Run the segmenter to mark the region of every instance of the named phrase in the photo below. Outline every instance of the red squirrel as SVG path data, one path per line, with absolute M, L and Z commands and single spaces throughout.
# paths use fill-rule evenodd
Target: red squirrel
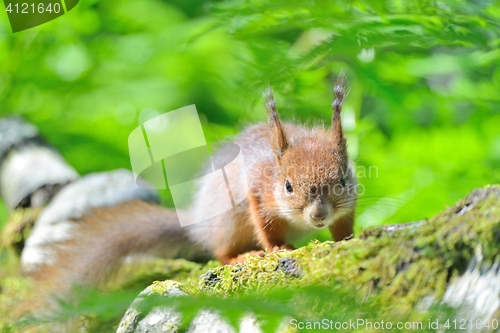
M 245 160 L 246 178 L 238 180 L 241 187 L 234 191 L 244 191 L 243 186 L 249 186 L 246 199 L 228 212 L 197 224 L 181 227 L 176 212 L 160 206 L 139 201 L 132 201 L 116 206 L 95 209 L 78 220 L 74 232 L 76 237 L 56 245 L 56 260 L 38 269 L 32 274 L 39 279 L 49 281 L 55 285 L 80 283 L 97 283 L 107 271 L 127 255 L 152 251 L 164 257 L 183 257 L 189 259 L 204 257 L 214 257 L 224 264 L 232 264 L 244 260 L 243 254 L 255 250 L 275 251 L 281 249 L 293 249 L 292 244 L 295 238 L 328 227 L 335 242 L 352 237 L 357 194 L 355 177 L 349 161 L 340 116 L 346 93 L 345 77 L 341 73 L 335 85 L 332 106 L 333 111 L 331 128 L 317 127 L 309 128 L 280 121 L 273 94 L 270 89 L 265 93 L 268 122 L 251 126 L 236 137 L 233 142 L 238 145 Z M 202 180 L 194 197 L 191 214 L 200 218 L 216 205 L 218 198 L 213 195 L 213 184 L 208 180 Z M 238 175 L 240 170 L 225 169 L 227 173 Z

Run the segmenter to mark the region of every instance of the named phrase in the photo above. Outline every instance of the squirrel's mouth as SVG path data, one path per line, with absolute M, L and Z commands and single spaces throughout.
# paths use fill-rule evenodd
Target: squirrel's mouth
M 312 225 L 313 227 L 317 229 L 321 229 L 325 227 L 327 225 L 323 223 L 316 223 Z

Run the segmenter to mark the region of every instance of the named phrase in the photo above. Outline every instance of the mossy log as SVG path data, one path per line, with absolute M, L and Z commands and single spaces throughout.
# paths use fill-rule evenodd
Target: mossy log
M 291 252 L 283 251 L 268 254 L 264 257 L 248 256 L 245 264 L 218 266 L 200 277 L 198 284 L 186 283 L 182 286 L 183 290 L 196 297 L 215 296 L 229 297 L 230 295 L 265 294 L 281 288 L 291 290 L 311 286 L 335 286 L 336 290 L 343 290 L 356 296 L 352 298 L 360 303 L 368 301 L 377 304 L 377 315 L 383 318 L 409 319 L 416 313 L 427 313 L 430 305 L 445 302 L 452 306 L 461 308 L 463 315 L 474 313 L 474 320 L 482 320 L 482 324 L 499 319 L 499 294 L 494 292 L 500 284 L 498 269 L 498 257 L 500 249 L 500 186 L 494 185 L 473 191 L 469 196 L 427 221 L 412 224 L 407 227 L 382 227 L 366 229 L 359 237 L 347 241 L 335 242 L 313 242 L 306 246 Z M 320 306 L 314 310 L 314 317 L 328 316 Z M 157 282 L 152 289 L 159 295 L 165 294 L 161 289 L 162 284 Z M 164 304 L 173 304 L 167 297 Z M 481 282 L 482 276 L 490 283 Z M 463 297 L 473 292 L 478 294 Z M 476 328 L 469 331 L 482 331 Z M 122 323 L 122 329 L 128 325 Z M 129 325 L 128 330 L 135 331 Z M 301 313 L 309 313 L 304 309 Z

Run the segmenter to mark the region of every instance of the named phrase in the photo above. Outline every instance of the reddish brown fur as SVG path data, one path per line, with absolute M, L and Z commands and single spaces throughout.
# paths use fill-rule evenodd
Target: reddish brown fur
M 174 212 L 158 206 L 136 201 L 122 204 L 115 207 L 105 207 L 90 212 L 80 220 L 76 221 L 75 238 L 51 247 L 57 252 L 55 264 L 42 267 L 36 272 L 35 277 L 54 287 L 65 288 L 73 284 L 96 283 L 128 254 L 155 249 L 157 254 L 167 257 L 181 256 L 191 258 L 195 255 L 205 254 L 205 250 L 223 263 L 234 263 L 243 260 L 242 253 L 249 251 L 253 254 L 262 255 L 262 248 L 271 251 L 293 248 L 287 239 L 328 226 L 336 242 L 348 238 L 353 234 L 354 212 L 356 193 L 346 193 L 334 194 L 331 190 L 336 187 L 347 189 L 355 187 L 356 183 L 353 173 L 348 171 L 348 159 L 345 140 L 340 121 L 340 114 L 346 91 L 345 82 L 342 76 L 336 85 L 333 106 L 332 128 L 328 131 L 322 128 L 310 129 L 290 124 L 281 124 L 272 94 L 268 93 L 267 107 L 269 123 L 252 126 L 235 139 L 251 168 L 246 180 L 240 179 L 242 184 L 248 185 L 249 190 L 245 200 L 232 210 L 220 216 L 182 229 Z M 217 198 L 213 198 L 213 183 L 202 182 L 194 200 L 193 214 L 204 214 L 218 204 Z M 314 225 L 316 212 L 328 212 L 328 225 Z M 239 170 L 226 169 L 227 175 L 237 177 Z M 286 181 L 292 185 L 293 193 L 287 193 Z M 234 192 L 242 189 L 234 187 Z
M 252 195 L 249 199 L 249 206 L 250 214 L 255 225 L 255 231 L 258 243 L 260 244 L 263 249 L 272 249 L 276 246 L 280 246 L 285 244 L 286 221 L 284 221 L 278 217 L 261 214 L 261 212 L 265 207 L 258 197 Z
M 329 227 L 331 233 L 333 238 L 337 241 L 350 239 L 353 235 L 354 213 L 341 218 L 334 224 Z
M 75 223 L 73 234 L 78 236 L 59 243 L 51 245 L 51 250 L 55 250 L 56 255 L 55 259 L 56 265 L 49 264 L 37 268 L 31 275 L 36 279 L 44 282 L 52 289 L 64 290 L 74 284 L 97 284 L 121 262 L 127 255 L 153 251 L 158 254 L 170 257 L 183 256 L 184 246 L 188 241 L 185 231 L 180 227 L 177 216 L 174 212 L 154 204 L 150 204 L 140 201 L 132 201 L 115 206 L 99 208 L 90 212 Z M 200 249 L 191 244 L 189 251 L 201 253 Z M 184 253 L 189 257 L 191 253 Z
M 248 178 L 250 190 L 243 208 L 251 217 L 239 220 L 237 231 L 244 228 L 245 232 L 235 232 L 230 228 L 233 233 L 219 233 L 219 239 L 224 242 L 223 246 L 213 243 L 217 247 L 215 251 L 216 256 L 222 263 L 231 263 L 241 261 L 241 249 L 256 246 L 269 251 L 284 248 L 294 248 L 286 243 L 286 235 L 291 223 L 283 216 L 283 209 L 300 212 L 314 201 L 318 201 L 320 207 L 328 205 L 334 208 L 336 212 L 340 212 L 335 221 L 329 228 L 334 239 L 338 241 L 351 237 L 353 233 L 355 195 L 340 194 L 326 196 L 321 194 L 340 184 L 343 177 L 347 178 L 349 186 L 355 187 L 354 175 L 348 173 L 348 159 L 345 138 L 341 127 L 340 114 L 346 93 L 345 78 L 341 74 L 335 88 L 335 98 L 332 104 L 333 109 L 332 128 L 329 132 L 321 129 L 313 131 L 289 124 L 283 125 L 279 118 L 272 91 L 266 92 L 269 128 L 255 127 L 242 134 L 237 142 L 243 149 L 247 148 L 251 156 L 255 152 L 245 146 L 264 140 L 268 142 L 274 154 L 274 159 L 269 159 L 265 156 L 253 159 L 257 160 Z M 276 191 L 280 191 L 286 181 L 293 183 L 294 195 L 283 199 L 284 203 L 277 202 Z M 252 243 L 250 238 L 248 225 L 253 227 L 255 236 Z M 272 172 L 266 172 L 262 170 L 272 170 Z M 230 238 L 230 242 L 224 239 Z

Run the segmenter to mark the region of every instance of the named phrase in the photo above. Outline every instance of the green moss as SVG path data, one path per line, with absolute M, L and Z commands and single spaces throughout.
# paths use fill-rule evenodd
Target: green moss
M 170 280 L 167 280 L 163 281 L 154 281 L 152 285 L 151 286 L 151 290 L 155 293 L 159 295 L 165 295 L 169 289 L 176 288 L 176 289 L 180 289 L 180 283 Z
M 188 297 L 183 301 L 192 306 L 199 304 L 219 304 L 224 311 L 224 305 L 211 300 L 205 296 L 214 296 L 233 299 L 225 311 L 231 314 L 235 307 L 244 312 L 247 305 L 254 311 L 264 308 L 266 312 L 276 309 L 277 316 L 281 316 L 291 309 L 306 319 L 333 314 L 345 319 L 356 317 L 361 305 L 370 303 L 369 309 L 375 308 L 376 314 L 362 313 L 366 317 L 423 320 L 423 314 L 414 311 L 424 298 L 435 302 L 440 300 L 448 283 L 463 273 L 476 251 L 480 249 L 485 263 L 493 263 L 499 254 L 500 230 L 500 186 L 489 186 L 473 192 L 466 198 L 429 220 L 416 225 L 390 229 L 383 227 L 367 229 L 357 238 L 340 242 L 322 242 L 314 241 L 294 251 L 281 251 L 268 254 L 264 257 L 248 256 L 245 264 L 218 266 L 217 261 L 202 265 L 182 260 L 153 260 L 140 267 L 132 266 L 123 268 L 119 275 L 127 277 L 128 281 L 113 285 L 114 290 L 164 277 L 170 280 L 154 282 L 150 288 L 154 293 L 165 296 L 169 289 L 176 288 L 196 297 L 195 301 Z M 18 263 L 14 255 L 9 255 L 3 259 L 10 271 L 0 275 L 3 287 L 0 299 L 3 309 L 8 308 L 9 304 L 25 296 L 27 287 L 13 283 L 20 275 L 15 271 Z M 258 295 L 269 295 L 280 289 L 294 291 L 291 299 L 287 294 L 283 302 L 264 307 L 262 302 L 251 297 Z M 307 287 L 326 287 L 327 295 L 316 294 Z M 10 323 L 0 321 L 0 327 L 8 331 Z M 309 293 L 308 297 L 301 297 L 300 292 Z M 285 307 L 293 300 L 293 308 Z M 10 317 L 10 313 L 4 312 L 2 317 Z M 241 297 L 242 302 L 234 301 Z
M 34 289 L 32 281 L 23 275 L 20 268 L 19 259 L 13 249 L 5 250 L 0 250 L 0 332 L 14 332 L 18 331 L 16 323 L 24 309 L 29 307 L 29 304 L 24 303 L 27 298 L 31 297 Z M 47 328 L 40 328 L 37 332 L 46 332 Z
M 200 275 L 206 272 L 207 270 L 219 266 L 215 260 L 205 264 L 196 263 L 183 259 L 162 259 L 154 258 L 149 260 L 143 259 L 140 264 L 136 262 L 124 264 L 120 267 L 106 283 L 105 290 L 115 290 L 139 288 L 144 288 L 153 281 L 158 280 L 174 280 L 184 284 L 189 285 L 198 281 Z
M 339 242 L 312 242 L 307 246 L 291 252 L 282 251 L 268 254 L 264 257 L 249 257 L 245 263 L 234 266 L 220 266 L 201 276 L 198 284 L 193 292 L 224 296 L 237 294 L 242 296 L 248 292 L 265 292 L 281 287 L 342 285 L 375 298 L 381 305 L 383 310 L 398 315 L 409 314 L 426 295 L 436 299 L 441 298 L 449 281 L 463 273 L 474 254 L 474 250 L 479 246 L 486 261 L 493 262 L 499 251 L 500 231 L 500 186 L 488 186 L 473 192 L 466 198 L 431 219 L 416 226 L 401 228 L 391 232 L 379 227 L 365 231 L 360 238 Z M 294 258 L 301 272 L 300 277 L 288 274 L 279 269 L 279 260 L 286 257 Z
M 1 230 L 0 245 L 0 249 L 5 248 L 12 248 L 19 257 L 24 247 L 25 242 L 29 235 L 37 219 L 43 208 L 41 207 L 36 208 L 26 208 L 13 210 L 5 227 Z

